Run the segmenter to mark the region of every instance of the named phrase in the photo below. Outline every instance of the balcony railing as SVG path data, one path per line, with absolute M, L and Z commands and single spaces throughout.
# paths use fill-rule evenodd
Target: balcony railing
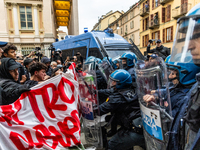
M 163 5 L 164 5 L 169 2 L 174 0 L 160 0 L 160 4 Z
M 149 5 L 148 7 L 144 7 L 144 8 L 140 10 L 140 16 L 142 16 L 142 17 L 149 14 Z
M 180 17 L 185 15 L 191 8 L 191 4 L 189 3 L 185 3 L 183 4 L 180 6 L 179 6 L 172 10 L 172 17 L 175 19 L 181 18 Z
M 154 29 L 159 27 L 160 23 L 160 19 L 159 18 L 157 19 L 154 18 L 153 20 L 150 20 L 149 29 Z

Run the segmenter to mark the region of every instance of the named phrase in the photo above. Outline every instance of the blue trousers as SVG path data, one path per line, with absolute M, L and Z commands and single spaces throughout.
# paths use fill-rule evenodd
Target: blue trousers
M 139 146 L 145 149 L 145 140 L 143 135 L 135 133 L 135 132 L 131 130 L 132 131 L 128 131 L 126 130 L 122 129 L 120 130 L 112 137 L 108 143 L 108 149 L 111 150 L 127 150 L 131 148 L 133 148 L 133 146 Z

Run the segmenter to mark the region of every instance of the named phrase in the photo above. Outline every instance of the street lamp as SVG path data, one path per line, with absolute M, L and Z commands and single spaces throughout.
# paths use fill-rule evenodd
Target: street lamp
M 114 16 L 113 14 L 108 20 L 108 28 L 109 26 L 109 22 L 110 18 L 115 17 L 116 18 L 115 14 Z

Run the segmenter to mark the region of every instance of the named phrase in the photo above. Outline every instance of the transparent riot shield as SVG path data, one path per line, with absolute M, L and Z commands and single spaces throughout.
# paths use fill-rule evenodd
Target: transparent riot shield
M 101 72 L 103 76 L 107 82 L 108 84 L 109 77 L 110 75 L 114 70 L 111 65 L 108 61 L 103 61 L 102 64 L 99 64 L 99 69 Z
M 98 94 L 96 90 L 97 87 L 96 82 L 96 68 L 94 63 L 84 64 L 83 71 L 84 72 L 78 73 L 79 90 L 81 109 L 82 114 L 83 126 L 82 126 L 84 131 L 85 139 L 88 145 L 95 146 L 95 147 L 102 148 L 102 143 L 101 124 L 101 118 L 99 114 Z
M 167 145 L 168 140 L 168 136 L 171 124 L 171 123 L 173 119 L 171 115 L 171 105 L 169 92 L 168 83 L 167 69 L 165 64 L 162 59 L 162 58 L 159 57 L 146 62 L 139 60 L 136 66 L 137 83 L 138 89 L 138 93 L 143 122 L 144 135 L 146 143 L 146 148 L 149 150 L 165 150 Z

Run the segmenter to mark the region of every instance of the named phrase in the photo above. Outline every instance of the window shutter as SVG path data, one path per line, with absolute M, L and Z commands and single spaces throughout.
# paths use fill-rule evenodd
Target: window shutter
M 153 35 L 155 34 L 153 32 L 152 34 L 152 39 L 154 39 Z
M 171 41 L 173 41 L 173 25 L 171 28 Z
M 160 0 L 158 0 L 158 6 L 160 6 Z
M 181 0 L 181 4 L 184 4 L 184 1 L 186 0 Z
M 160 31 L 158 31 L 158 39 L 160 39 Z
M 149 35 L 147 35 L 146 47 L 148 45 L 149 37 Z
M 154 21 L 153 20 L 153 13 L 151 16 L 150 26 L 153 26 Z
M 165 22 L 165 8 L 162 8 L 162 22 Z
M 143 42 L 143 48 L 144 46 L 144 35 L 142 40 Z
M 169 5 L 169 22 L 171 19 L 171 5 Z
M 144 19 L 143 21 L 143 32 L 144 30 Z
M 165 43 L 165 29 L 163 29 L 163 43 Z
M 154 0 L 152 0 L 152 9 L 154 9 Z

